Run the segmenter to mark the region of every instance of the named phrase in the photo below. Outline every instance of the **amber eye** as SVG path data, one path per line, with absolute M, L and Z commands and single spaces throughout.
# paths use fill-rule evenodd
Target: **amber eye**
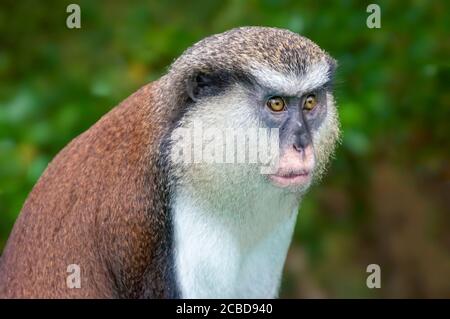
M 313 109 L 317 104 L 317 100 L 315 95 L 311 94 L 310 95 L 309 94 L 305 100 L 304 105 L 304 109 L 309 111 Z
M 277 112 L 283 111 L 285 108 L 285 101 L 280 97 L 272 97 L 267 100 L 266 104 L 272 111 Z

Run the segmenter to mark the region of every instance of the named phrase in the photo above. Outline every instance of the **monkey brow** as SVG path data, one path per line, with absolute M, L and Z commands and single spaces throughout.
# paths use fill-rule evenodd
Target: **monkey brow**
M 321 89 L 330 89 L 333 78 L 333 68 L 330 68 L 330 63 L 320 63 L 318 64 L 312 65 L 301 73 L 282 72 L 271 68 L 259 67 L 254 67 L 252 71 L 253 78 L 255 78 L 255 82 L 266 91 L 272 92 L 276 94 L 287 96 L 300 96 L 308 92 Z
M 248 84 L 254 87 L 256 87 L 265 92 L 269 92 L 268 95 L 277 95 L 289 97 L 288 96 L 294 97 L 295 96 L 300 97 L 304 95 L 312 92 L 327 91 L 332 91 L 334 86 L 334 79 L 332 78 L 327 79 L 327 81 L 321 84 L 316 86 L 308 87 L 306 89 L 302 89 L 293 91 L 291 90 L 287 90 L 282 87 L 277 88 L 264 84 L 255 77 L 251 76 L 246 79 Z

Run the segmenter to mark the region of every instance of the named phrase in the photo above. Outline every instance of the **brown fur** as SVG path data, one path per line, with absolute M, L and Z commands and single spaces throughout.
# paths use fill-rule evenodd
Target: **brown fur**
M 70 143 L 51 163 L 30 194 L 15 225 L 0 264 L 0 297 L 167 297 L 173 295 L 173 291 L 162 290 L 162 282 L 167 280 L 165 270 L 158 263 L 158 259 L 165 261 L 169 243 L 170 219 L 165 216 L 164 186 L 161 182 L 161 170 L 156 159 L 158 142 L 164 132 L 163 124 L 156 119 L 163 117 L 162 109 L 155 109 L 153 86 L 157 84 L 150 84 L 141 89 L 104 117 L 89 130 Z M 67 269 L 68 264 L 79 264 L 81 268 L 82 289 L 68 289 L 66 285 Z M 165 247 L 167 251 L 160 251 L 159 247 Z

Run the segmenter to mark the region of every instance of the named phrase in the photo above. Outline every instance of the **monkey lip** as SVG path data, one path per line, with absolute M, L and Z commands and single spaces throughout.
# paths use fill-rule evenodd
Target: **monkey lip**
M 274 184 L 279 187 L 293 187 L 302 185 L 308 183 L 311 179 L 311 175 L 310 171 L 305 170 L 303 171 L 286 173 L 286 174 L 281 173 L 273 174 L 268 176 L 269 180 Z

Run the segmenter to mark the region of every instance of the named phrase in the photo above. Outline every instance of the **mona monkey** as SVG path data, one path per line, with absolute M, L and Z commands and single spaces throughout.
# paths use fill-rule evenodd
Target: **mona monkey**
M 29 195 L 16 222 L 0 261 L 0 298 L 275 298 L 278 294 L 283 266 L 291 239 L 301 199 L 310 185 L 322 176 L 339 138 L 339 123 L 332 93 L 332 81 L 337 62 L 309 39 L 287 30 L 263 27 L 241 27 L 203 39 L 186 50 L 160 79 L 146 85 L 126 99 L 63 149 L 48 166 Z M 254 127 L 279 128 L 279 153 L 276 171 L 262 175 L 255 165 L 187 163 L 173 161 L 178 141 L 173 135 L 177 128 L 191 128 L 196 121 L 218 128 L 244 129 Z M 68 287 L 68 265 L 79 265 L 81 284 L 79 288 Z

